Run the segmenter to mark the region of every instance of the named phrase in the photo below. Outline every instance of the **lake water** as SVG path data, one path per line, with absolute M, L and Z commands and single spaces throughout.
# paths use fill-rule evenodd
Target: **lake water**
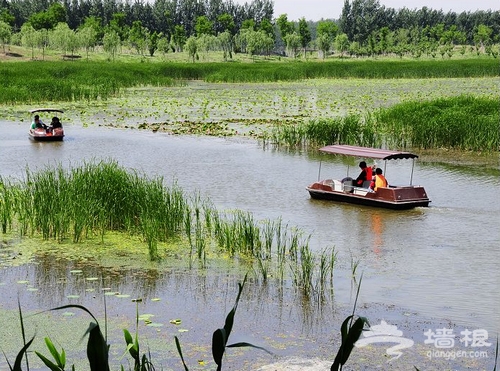
M 297 300 L 290 301 L 290 288 L 284 293 L 271 286 L 251 291 L 239 306 L 235 331 L 251 336 L 252 340 L 285 355 L 306 355 L 325 359 L 333 358 L 338 346 L 330 343 L 338 334 L 342 317 L 352 306 L 353 292 L 351 276 L 351 262 L 359 262 L 358 273 L 364 272 L 357 313 L 372 315 L 375 323 L 385 319 L 412 332 L 415 342 L 424 347 L 424 331 L 438 326 L 455 329 L 455 335 L 464 330 L 486 329 L 493 344 L 500 328 L 499 261 L 500 184 L 498 176 L 484 173 L 479 169 L 416 161 L 413 183 L 424 185 L 432 201 L 430 207 L 400 212 L 311 200 L 304 187 L 317 179 L 320 158 L 322 162 L 322 177 L 343 178 L 346 174 L 346 166 L 341 160 L 310 154 L 274 150 L 249 139 L 178 136 L 143 131 L 73 126 L 66 126 L 66 139 L 60 143 L 34 143 L 28 139 L 25 125 L 0 120 L 3 133 L 0 142 L 0 176 L 21 179 L 27 165 L 33 170 L 55 165 L 74 166 L 84 161 L 114 159 L 125 167 L 164 177 L 167 183 L 175 181 L 188 193 L 197 192 L 210 199 L 219 210 L 237 209 L 253 213 L 256 219 L 280 219 L 311 234 L 311 246 L 316 252 L 333 245 L 338 253 L 334 300 L 320 316 L 316 305 L 308 309 Z M 211 359 L 209 346 L 196 344 L 202 340 L 209 345 L 212 331 L 222 325 L 225 315 L 233 305 L 237 290 L 235 283 L 239 278 L 222 272 L 212 275 L 190 274 L 188 270 L 155 273 L 127 270 L 111 272 L 88 266 L 87 276 L 107 274 L 111 290 L 131 293 L 133 297 L 163 298 L 161 303 L 142 304 L 141 310 L 151 311 L 164 326 L 152 329 L 148 339 L 153 350 L 158 343 L 168 344 L 169 355 L 162 358 L 166 369 L 180 369 L 172 339 L 176 332 L 168 322 L 171 318 L 182 318 L 188 332 L 177 334 L 189 350 L 187 357 L 194 361 L 201 353 L 207 362 Z M 81 280 L 62 282 L 40 277 L 43 268 L 64 277 L 72 277 L 67 271 L 79 265 L 39 260 L 36 264 L 0 268 L 0 308 L 16 311 L 18 295 L 34 310 L 75 302 L 67 298 L 70 293 L 81 292 L 81 303 L 95 307 L 96 313 L 102 314 L 102 304 Z M 133 329 L 136 304 L 109 297 L 110 318 Z M 391 184 L 408 184 L 411 170 L 411 162 L 388 163 L 386 175 Z M 251 369 L 251 356 L 229 351 L 228 359 L 241 357 L 247 363 L 241 364 L 228 362 L 228 369 Z M 477 369 L 492 369 L 494 349 L 492 344 L 489 359 L 481 360 Z M 39 291 L 27 291 L 19 282 L 24 280 L 38 284 Z M 464 367 L 461 360 L 454 360 L 456 369 Z M 351 176 L 357 175 L 357 167 L 351 166 Z M 124 347 L 120 345 L 115 356 L 119 358 Z M 259 359 L 267 358 L 259 352 Z
M 499 328 L 498 259 L 500 205 L 496 202 L 500 188 L 498 176 L 482 174 L 480 170 L 429 163 L 416 163 L 413 183 L 424 185 L 432 200 L 431 207 L 400 212 L 311 200 L 304 187 L 318 178 L 319 156 L 268 149 L 251 140 L 232 138 L 180 137 L 143 131 L 96 128 L 67 127 L 67 136 L 63 143 L 35 143 L 28 140 L 25 127 L 14 123 L 2 122 L 4 133 L 1 142 L 0 168 L 2 177 L 21 178 L 27 165 L 33 170 L 60 163 L 66 166 L 73 166 L 85 160 L 114 159 L 124 166 L 142 171 L 147 174 L 164 176 L 167 182 L 175 180 L 188 193 L 197 191 L 210 198 L 218 209 L 237 209 L 252 212 L 256 219 L 274 219 L 278 218 L 311 234 L 311 247 L 317 251 L 334 245 L 339 254 L 336 274 L 335 301 L 339 308 L 349 308 L 353 296 L 350 278 L 351 261 L 359 261 L 358 272 L 364 272 L 359 305 L 375 315 L 401 322 L 407 316 L 432 319 L 452 324 L 458 329 L 487 329 L 492 338 Z M 139 279 L 116 280 L 109 284 L 117 291 L 132 292 L 134 296 L 167 297 L 169 315 L 159 321 L 168 322 L 169 317 L 184 317 L 191 327 L 190 336 L 209 336 L 214 326 L 209 326 L 208 333 L 196 332 L 206 329 L 208 323 L 222 323 L 224 315 L 231 306 L 236 293 L 235 278 L 222 275 L 201 278 L 182 272 L 177 274 L 162 273 L 147 285 Z M 269 299 L 277 296 L 272 286 L 263 298 L 251 297 L 245 307 L 241 327 L 250 331 L 254 339 L 264 339 L 267 331 L 254 323 L 271 324 L 276 334 L 296 331 L 298 336 L 328 338 L 328 333 L 338 331 L 340 322 L 334 313 L 321 319 L 333 322 L 327 332 L 301 309 L 291 303 L 275 303 Z M 2 268 L 1 305 L 6 308 L 16 307 L 15 297 L 21 292 L 21 297 L 30 302 L 30 307 L 42 309 L 67 303 L 69 294 L 80 290 L 69 282 L 62 289 L 60 283 L 40 279 L 40 263 L 23 267 Z M 386 175 L 392 184 L 403 184 L 409 181 L 411 164 L 403 161 L 388 164 Z M 346 166 L 338 160 L 322 157 L 322 176 L 341 178 L 346 174 Z M 23 292 L 16 283 L 26 279 L 50 287 L 53 292 L 47 296 Z M 135 306 L 130 304 L 128 310 L 109 309 L 117 315 L 130 314 L 133 320 Z M 226 290 L 207 301 L 203 292 L 217 292 L 222 286 Z M 184 313 L 186 307 L 191 313 L 201 313 L 212 307 L 212 314 L 199 316 Z M 93 293 L 91 298 L 82 298 L 84 304 L 96 306 Z M 393 315 L 390 308 L 402 308 Z M 59 269 L 62 277 L 68 266 Z M 373 310 L 379 303 L 385 309 Z M 414 326 L 413 331 L 426 330 Z M 358 171 L 354 166 L 351 175 Z

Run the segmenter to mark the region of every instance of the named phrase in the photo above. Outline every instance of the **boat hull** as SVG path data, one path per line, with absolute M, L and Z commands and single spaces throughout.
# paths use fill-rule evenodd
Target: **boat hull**
M 64 137 L 64 133 L 63 129 L 54 129 L 52 132 L 44 129 L 36 129 L 34 130 L 30 130 L 29 134 L 29 138 L 35 141 L 41 141 L 45 142 L 54 141 L 62 141 Z
M 350 187 L 346 190 L 333 190 L 332 186 L 325 184 L 321 181 L 310 185 L 307 189 L 312 199 L 318 199 L 355 204 L 397 210 L 406 210 L 418 207 L 427 207 L 430 201 L 423 187 L 419 186 L 411 186 L 395 187 L 379 188 L 377 192 L 371 192 L 367 189 L 355 187 Z

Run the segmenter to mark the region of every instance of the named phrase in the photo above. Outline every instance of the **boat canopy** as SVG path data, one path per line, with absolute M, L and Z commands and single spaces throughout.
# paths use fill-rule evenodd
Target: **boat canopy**
M 64 111 L 59 109 L 51 108 L 36 108 L 38 109 L 33 109 L 29 111 L 32 114 L 38 112 L 55 112 L 64 113 Z
M 418 155 L 407 152 L 402 152 L 389 150 L 355 146 L 345 145 L 330 145 L 318 149 L 322 152 L 332 154 L 337 154 L 357 157 L 366 158 L 380 159 L 384 160 L 399 159 L 411 159 L 418 158 Z

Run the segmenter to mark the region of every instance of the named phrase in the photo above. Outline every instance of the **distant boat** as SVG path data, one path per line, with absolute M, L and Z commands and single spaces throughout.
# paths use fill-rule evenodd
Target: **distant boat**
M 58 117 L 54 116 L 50 125 L 42 124 L 38 127 L 32 128 L 30 126 L 29 134 L 29 138 L 35 141 L 62 141 L 64 137 L 64 130 L 62 125 Z M 31 115 L 41 112 L 50 112 L 63 113 L 64 111 L 59 109 L 49 108 L 38 108 L 29 111 Z
M 342 155 L 360 158 L 380 159 L 385 161 L 393 159 L 412 159 L 412 171 L 409 185 L 400 186 L 392 185 L 385 187 L 379 187 L 375 193 L 370 187 L 371 180 L 365 181 L 362 187 L 353 186 L 353 179 L 349 177 L 339 180 L 328 179 L 320 180 L 311 184 L 306 188 L 312 198 L 385 208 L 399 210 L 411 209 L 417 207 L 426 207 L 431 203 L 423 186 L 414 186 L 412 183 L 414 160 L 419 156 L 408 152 L 401 152 L 379 149 L 345 145 L 330 145 L 319 149 L 322 152 L 332 154 Z

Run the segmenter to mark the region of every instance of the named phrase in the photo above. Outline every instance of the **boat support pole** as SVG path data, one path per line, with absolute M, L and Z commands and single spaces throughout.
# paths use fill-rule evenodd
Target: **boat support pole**
M 321 159 L 320 161 L 318 173 L 318 182 L 320 181 L 321 167 L 322 163 Z
M 410 181 L 410 185 L 412 185 L 413 174 L 414 168 L 415 159 L 413 157 L 412 162 L 412 167 Z

